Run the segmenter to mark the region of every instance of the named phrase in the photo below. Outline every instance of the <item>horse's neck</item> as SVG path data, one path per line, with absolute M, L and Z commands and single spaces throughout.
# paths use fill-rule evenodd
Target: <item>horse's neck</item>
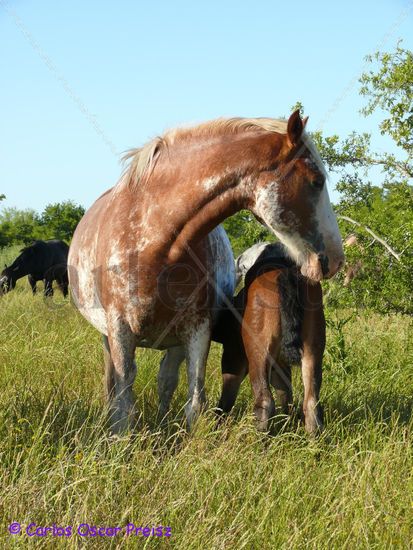
M 229 188 L 225 189 L 220 193 L 201 205 L 194 205 L 191 209 L 187 218 L 179 231 L 176 232 L 176 237 L 171 244 L 168 255 L 168 261 L 173 263 L 180 258 L 191 244 L 198 241 L 217 226 L 221 222 L 238 211 L 243 207 L 243 198 L 236 188 L 239 183 L 235 182 L 234 189 Z
M 145 221 L 141 225 L 148 234 L 157 233 L 159 250 L 163 252 L 170 264 L 179 260 L 191 244 L 198 241 L 228 217 L 245 207 L 248 201 L 253 181 L 260 174 L 260 164 L 264 161 L 258 156 L 257 147 L 248 159 L 247 153 L 252 143 L 256 144 L 257 138 L 250 138 L 243 144 L 239 142 L 221 145 L 219 150 L 215 144 L 215 149 L 206 147 L 192 159 L 190 153 L 183 159 L 179 167 L 177 160 L 170 169 L 166 164 L 160 171 L 159 175 L 146 182 L 140 207 L 141 217 Z M 268 155 L 268 146 L 262 155 Z
M 10 267 L 11 272 L 14 280 L 17 280 L 29 274 L 30 273 L 30 269 L 24 265 L 25 263 L 21 258 L 17 258 Z

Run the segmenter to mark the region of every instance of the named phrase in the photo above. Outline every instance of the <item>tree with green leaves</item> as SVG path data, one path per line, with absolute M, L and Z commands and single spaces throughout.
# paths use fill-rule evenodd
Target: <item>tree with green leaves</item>
M 273 242 L 275 239 L 274 235 L 256 220 L 250 211 L 242 210 L 224 221 L 223 225 L 230 239 L 235 256 L 237 256 L 257 242 L 265 242 L 263 241 Z
M 74 203 L 73 201 L 64 201 L 64 202 L 47 205 L 41 215 L 31 209 L 21 210 L 14 208 L 4 208 L 0 213 L 0 247 L 8 246 L 14 244 L 28 244 L 36 239 L 50 239 L 55 238 L 70 242 L 75 229 L 85 211 L 83 207 Z
M 56 238 L 69 242 L 73 235 L 75 229 L 86 210 L 81 206 L 76 204 L 72 201 L 64 201 L 64 202 L 47 205 L 41 216 L 41 224 L 44 229 L 44 234 L 46 238 Z
M 40 217 L 33 209 L 20 210 L 13 208 L 4 208 L 0 214 L 0 246 L 8 246 L 12 244 L 28 244 L 34 239 L 39 237 Z
M 360 92 L 368 101 L 361 113 L 366 117 L 377 111 L 382 117 L 379 127 L 380 134 L 391 136 L 395 152 L 377 152 L 372 150 L 370 134 L 353 132 L 344 140 L 335 135 L 326 137 L 317 131 L 313 136 L 324 160 L 330 170 L 338 175 L 337 189 L 342 195 L 336 208 L 343 237 L 353 232 L 357 234 L 357 245 L 346 249 L 348 265 L 360 264 L 362 268 L 357 276 L 348 287 L 344 288 L 336 282 L 329 286 L 330 298 L 338 304 L 369 307 L 382 311 L 396 311 L 413 314 L 413 141 L 413 53 L 398 45 L 393 53 L 378 53 L 367 57 L 371 68 L 360 77 L 361 88 Z M 344 275 L 337 277 L 340 283 Z

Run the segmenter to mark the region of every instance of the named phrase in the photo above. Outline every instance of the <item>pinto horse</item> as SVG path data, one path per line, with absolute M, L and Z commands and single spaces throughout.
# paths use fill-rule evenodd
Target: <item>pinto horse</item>
M 129 426 L 135 416 L 132 387 L 137 372 L 134 357 L 136 346 L 163 349 L 183 347 L 187 361 L 189 392 L 185 411 L 190 428 L 206 400 L 204 386 L 205 370 L 213 325 L 219 311 L 233 296 L 234 278 L 233 256 L 227 237 L 218 224 L 241 209 L 248 209 L 277 235 L 300 266 L 302 273 L 316 282 L 337 272 L 344 260 L 342 244 L 336 220 L 328 196 L 325 170 L 315 146 L 304 130 L 304 123 L 297 110 L 288 120 L 264 119 L 222 119 L 202 124 L 192 128 L 172 130 L 127 155 L 129 164 L 117 185 L 102 195 L 86 213 L 76 229 L 69 252 L 69 277 L 74 299 L 81 313 L 104 335 L 106 382 L 113 431 L 119 431 Z M 163 378 L 161 402 L 166 405 L 176 377 L 175 363 L 168 353 L 160 368 Z
M 65 298 L 68 293 L 67 261 L 69 248 L 65 242 L 56 239 L 47 241 L 37 240 L 30 245 L 21 250 L 19 255 L 10 266 L 6 265 L 4 270 L 0 273 L 0 287 L 3 293 L 11 290 L 15 287 L 17 280 L 27 275 L 33 294 L 36 294 L 36 285 L 37 281 L 43 280 L 44 284 L 44 294 L 46 297 L 53 296 L 53 282 L 55 279 Z
M 293 400 L 291 378 L 291 368 L 293 364 L 301 364 L 304 389 L 303 409 L 307 433 L 314 434 L 322 429 L 323 417 L 319 396 L 322 377 L 322 361 L 325 345 L 325 323 L 321 283 L 312 283 L 301 275 L 296 265 L 286 256 L 279 244 L 275 243 L 261 247 L 260 256 L 245 276 L 245 285 L 235 298 L 233 306 L 222 312 L 213 332 L 213 340 L 223 344 L 222 367 L 222 393 L 217 408 L 224 413 L 230 412 L 236 399 L 241 382 L 249 371 L 250 380 L 255 399 L 254 409 L 259 429 L 267 431 L 269 419 L 274 415 L 275 407 L 269 384 L 273 385 L 282 410 L 286 415 L 290 412 Z M 238 264 L 245 264 L 257 251 L 258 247 L 253 247 L 244 253 Z

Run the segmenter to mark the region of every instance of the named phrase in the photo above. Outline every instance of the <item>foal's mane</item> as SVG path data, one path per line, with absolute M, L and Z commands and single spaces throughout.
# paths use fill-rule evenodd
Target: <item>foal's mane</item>
M 193 127 L 172 129 L 153 139 L 140 148 L 131 149 L 124 154 L 122 161 L 127 164 L 121 181 L 132 188 L 146 177 L 150 175 L 160 155 L 166 150 L 170 149 L 173 145 L 196 139 L 217 137 L 225 135 L 233 135 L 245 132 L 264 132 L 286 134 L 287 128 L 287 120 L 283 119 L 261 118 L 223 118 L 203 123 Z

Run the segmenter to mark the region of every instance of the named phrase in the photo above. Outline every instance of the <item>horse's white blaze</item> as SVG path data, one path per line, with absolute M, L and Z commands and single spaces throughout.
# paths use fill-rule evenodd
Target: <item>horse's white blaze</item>
M 316 217 L 318 221 L 318 227 L 325 246 L 325 254 L 328 256 L 338 257 L 343 256 L 343 250 L 342 241 L 337 222 L 329 197 L 327 187 L 325 184 L 319 198 L 316 209 Z

